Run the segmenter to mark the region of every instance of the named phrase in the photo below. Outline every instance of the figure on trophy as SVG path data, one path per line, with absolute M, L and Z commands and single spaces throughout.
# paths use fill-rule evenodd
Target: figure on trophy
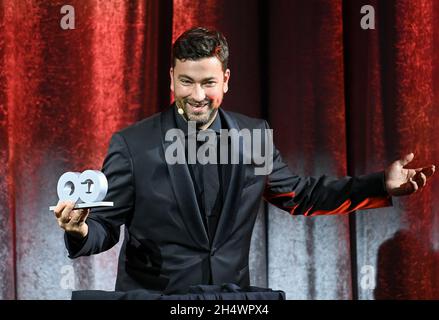
M 95 170 L 87 170 L 81 173 L 77 172 L 66 172 L 59 178 L 57 186 L 57 191 L 59 202 L 64 201 L 71 201 L 75 203 L 74 209 L 85 209 L 95 207 L 110 207 L 115 204 L 112 202 L 102 200 L 104 200 L 108 190 L 108 182 L 106 176 L 101 171 Z M 51 206 L 48 208 L 52 211 L 57 207 L 55 206 Z

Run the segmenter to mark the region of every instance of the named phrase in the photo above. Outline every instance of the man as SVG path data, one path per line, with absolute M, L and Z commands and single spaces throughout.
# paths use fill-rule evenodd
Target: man
M 184 293 L 191 285 L 233 283 L 243 287 L 249 286 L 248 256 L 252 231 L 261 197 L 291 214 L 297 215 L 342 214 L 356 210 L 391 205 L 391 197 L 411 194 L 424 186 L 435 170 L 434 166 L 415 169 L 404 168 L 415 156 L 410 154 L 390 165 L 385 171 L 362 176 L 333 179 L 326 176 L 316 177 L 300 177 L 291 173 L 278 152 L 274 149 L 272 171 L 266 175 L 255 175 L 255 164 L 235 163 L 170 163 L 165 155 L 172 142 L 164 138 L 168 131 L 179 128 L 183 133 L 180 137 L 187 158 L 191 153 L 186 143 L 191 139 L 187 121 L 194 122 L 199 133 L 211 130 L 218 134 L 222 129 L 269 129 L 265 121 L 222 110 L 220 106 L 224 95 L 228 90 L 230 71 L 227 67 L 228 47 L 226 40 L 220 33 L 202 28 L 194 28 L 183 33 L 174 44 L 170 80 L 175 102 L 168 110 L 141 121 L 113 135 L 102 170 L 109 181 L 107 199 L 114 202 L 114 207 L 89 210 L 73 210 L 74 203 L 60 202 L 54 210 L 59 224 L 66 231 L 65 241 L 71 258 L 99 253 L 109 249 L 118 242 L 120 225 L 125 224 L 125 236 L 119 260 L 116 290 L 148 289 L 160 293 Z M 233 145 L 228 140 L 227 149 L 232 152 Z

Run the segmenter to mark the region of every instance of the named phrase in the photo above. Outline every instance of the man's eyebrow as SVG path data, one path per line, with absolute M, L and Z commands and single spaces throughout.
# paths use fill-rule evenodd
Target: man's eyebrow
M 190 80 L 194 80 L 192 78 L 188 76 L 183 74 L 184 75 L 179 75 L 178 78 L 185 78 Z
M 183 75 L 179 75 L 178 78 L 181 79 L 183 78 L 193 81 L 195 80 L 190 77 L 190 76 L 182 74 Z M 205 82 L 213 80 L 217 80 L 216 77 L 208 77 L 203 79 L 200 81 Z

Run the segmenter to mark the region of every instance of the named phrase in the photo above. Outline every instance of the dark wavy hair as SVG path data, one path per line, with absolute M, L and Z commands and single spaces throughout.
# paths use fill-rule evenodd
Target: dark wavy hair
M 186 31 L 178 37 L 178 39 L 174 42 L 172 52 L 172 66 L 175 67 L 176 59 L 184 61 L 187 60 L 197 60 L 210 57 L 217 57 L 222 64 L 223 72 L 227 69 L 229 53 L 229 50 L 227 41 L 223 34 L 215 30 L 211 30 L 203 27 L 194 27 Z

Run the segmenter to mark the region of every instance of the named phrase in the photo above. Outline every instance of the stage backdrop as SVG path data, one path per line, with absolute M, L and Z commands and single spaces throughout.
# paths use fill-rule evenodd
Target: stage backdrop
M 48 207 L 57 203 L 56 182 L 63 172 L 100 168 L 113 132 L 166 108 L 170 102 L 168 71 L 172 41 L 185 29 L 197 25 L 217 28 L 224 32 L 230 43 L 231 83 L 224 104 L 225 109 L 267 119 L 274 130 L 275 142 L 294 173 L 302 175 L 358 175 L 380 170 L 404 153 L 414 151 L 415 159 L 413 165 L 439 163 L 439 130 L 436 122 L 439 118 L 439 3 L 434 0 L 296 0 L 244 0 L 236 1 L 216 0 L 70 1 L 2 0 L 0 7 L 0 299 L 68 299 L 72 290 L 83 289 L 113 290 L 119 246 L 96 256 L 69 260 L 64 246 L 62 233 Z M 422 193 L 394 201 L 394 207 L 357 212 L 347 216 L 313 217 L 294 217 L 263 202 L 253 236 L 250 267 L 252 284 L 286 291 L 288 299 L 346 299 L 439 298 L 439 181 L 436 177 Z M 363 30 L 360 26 L 362 5 L 372 5 L 375 10 L 375 30 Z M 75 11 L 75 29 L 63 30 L 60 25 L 62 6 L 72 5 Z

